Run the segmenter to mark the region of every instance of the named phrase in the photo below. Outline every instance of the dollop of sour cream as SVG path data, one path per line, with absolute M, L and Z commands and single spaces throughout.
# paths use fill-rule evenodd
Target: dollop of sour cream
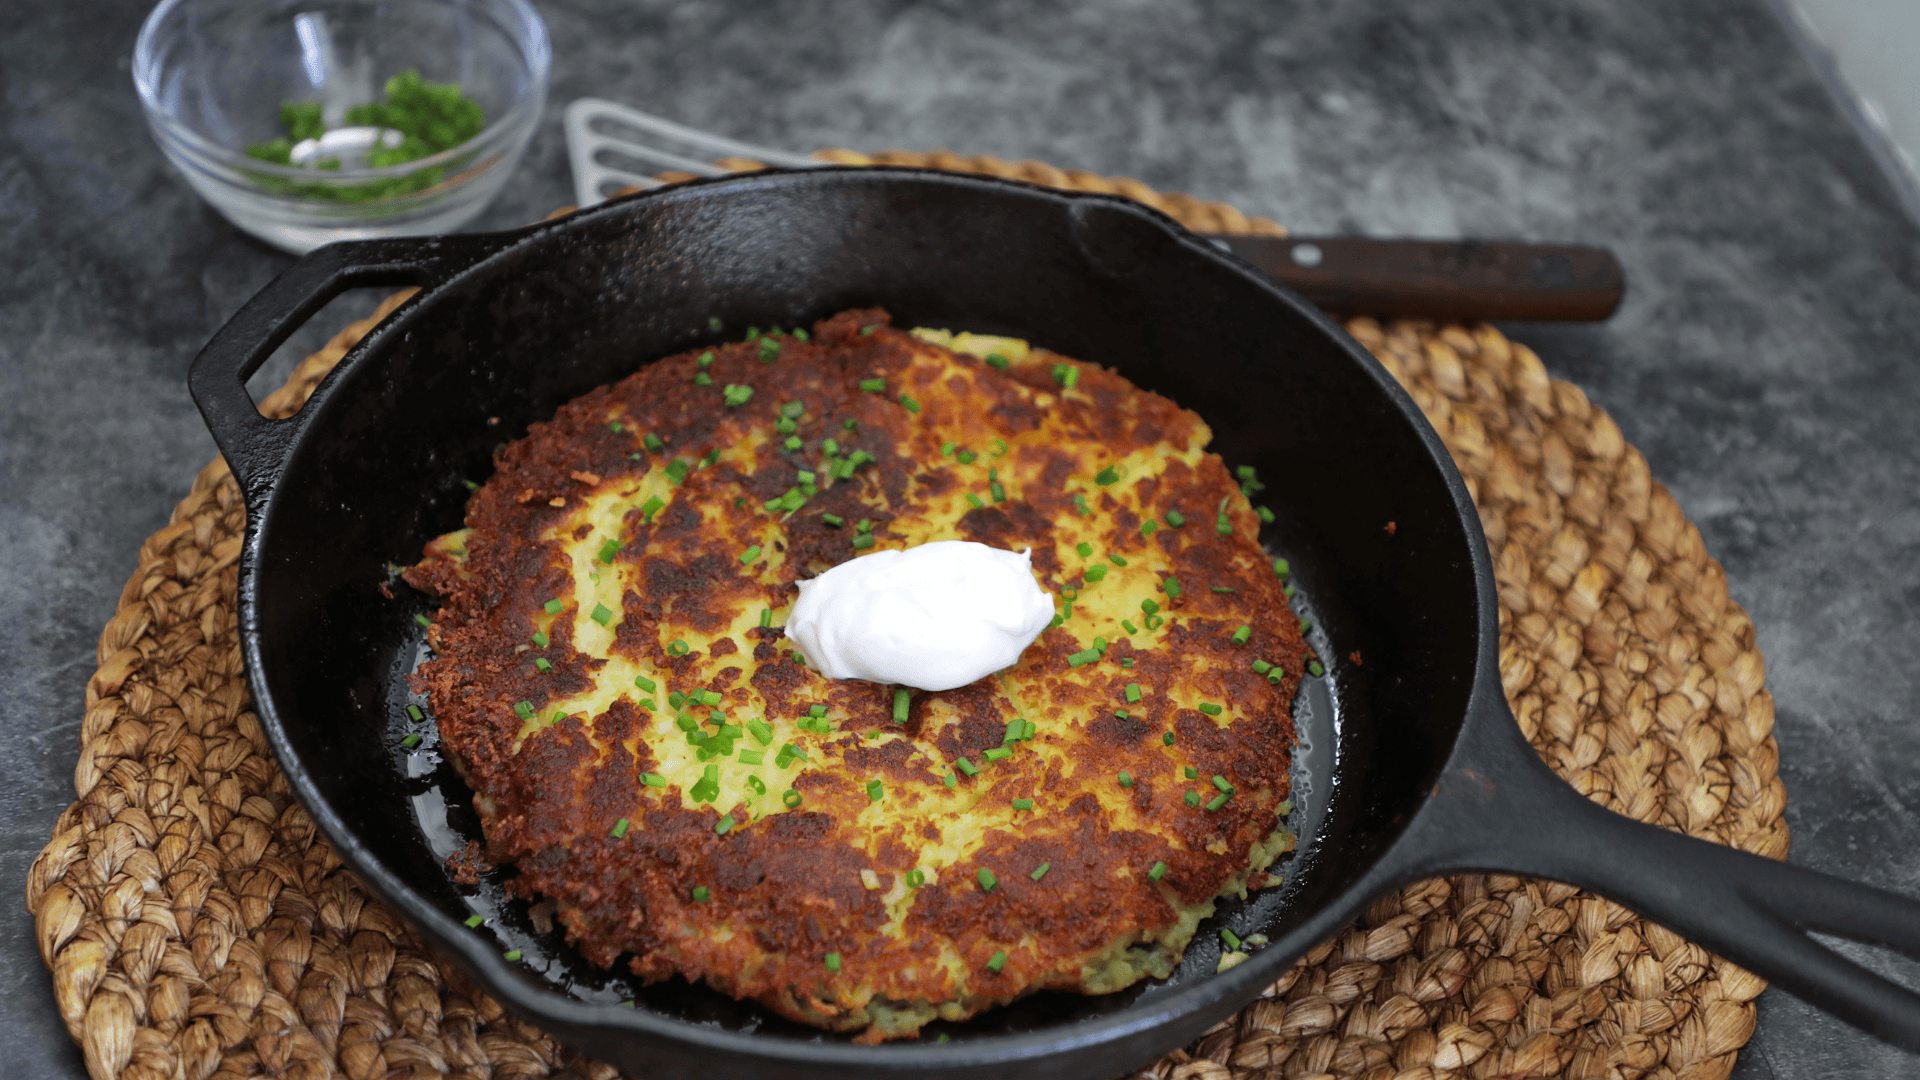
M 817 670 L 832 678 L 857 678 L 933 691 L 957 688 L 1012 665 L 1054 617 L 1053 599 L 1034 579 L 1029 550 L 1017 553 L 970 541 L 934 541 L 903 550 L 884 550 L 850 560 L 798 585 L 800 592 L 784 631 Z

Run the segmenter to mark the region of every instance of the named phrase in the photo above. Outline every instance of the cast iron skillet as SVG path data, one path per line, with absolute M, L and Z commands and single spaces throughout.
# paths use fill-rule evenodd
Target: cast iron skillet
M 1301 954 L 1347 925 L 1370 899 L 1413 879 L 1462 870 L 1522 872 L 1574 883 L 1619 901 L 1882 1038 L 1920 1049 L 1920 997 L 1844 959 L 1807 935 L 1815 930 L 1920 954 L 1920 903 L 1635 823 L 1592 804 L 1552 774 L 1521 737 L 1500 689 L 1494 576 L 1473 505 L 1442 444 L 1389 374 L 1333 323 L 1296 296 L 1151 211 L 1125 200 L 917 170 L 871 168 L 760 174 L 668 187 L 515 233 L 331 245 L 306 256 L 246 304 L 193 363 L 190 389 L 244 490 L 250 514 L 240 580 L 242 641 L 256 708 L 288 779 L 350 868 L 506 1005 L 582 1051 L 639 1074 L 678 1077 L 1111 1077 L 1189 1040 L 1251 999 Z M 1285 867 L 1287 884 L 1210 921 L 1174 979 L 1102 998 L 1048 993 L 942 1031 L 953 1039 L 857 1047 L 677 980 L 641 989 L 590 967 L 528 923 L 524 906 L 500 903 L 497 881 L 461 890 L 439 860 L 472 827 L 463 792 L 430 751 L 406 752 L 405 673 L 419 660 L 421 596 L 380 592 L 390 563 L 412 562 L 427 539 L 460 524 L 466 479 L 486 477 L 492 449 L 571 398 L 652 359 L 766 325 L 800 325 L 849 306 L 885 305 L 897 322 L 1014 334 L 1117 370 L 1205 416 L 1228 463 L 1257 466 L 1278 516 L 1262 540 L 1292 561 L 1330 668 L 1321 696 L 1306 695 L 1305 849 Z M 295 327 L 346 287 L 405 284 L 423 290 L 352 350 L 294 419 L 263 420 L 242 383 Z M 1213 976 L 1221 923 L 1273 941 L 1242 966 Z M 474 910 L 493 917 L 480 931 L 461 925 Z

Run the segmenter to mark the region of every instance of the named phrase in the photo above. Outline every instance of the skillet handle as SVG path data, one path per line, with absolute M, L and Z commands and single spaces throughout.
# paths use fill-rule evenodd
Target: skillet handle
M 1465 870 L 1529 874 L 1573 884 L 1607 897 L 1771 981 L 1795 996 L 1889 1043 L 1920 1052 L 1920 995 L 1845 958 L 1809 935 L 1810 931 L 1884 947 L 1920 960 L 1920 901 L 1634 821 L 1591 802 L 1549 770 L 1523 738 L 1498 688 L 1476 704 L 1460 746 L 1407 838 L 1423 876 Z
M 522 234 L 478 234 L 459 236 L 402 238 L 329 244 L 301 258 L 247 301 L 195 357 L 188 374 L 189 390 L 250 506 L 261 506 L 259 499 L 277 483 L 289 452 L 315 412 L 310 403 L 290 418 L 273 420 L 260 414 L 244 384 L 288 337 L 332 299 L 350 288 L 412 285 L 427 288 L 441 284 L 485 258 L 523 239 Z

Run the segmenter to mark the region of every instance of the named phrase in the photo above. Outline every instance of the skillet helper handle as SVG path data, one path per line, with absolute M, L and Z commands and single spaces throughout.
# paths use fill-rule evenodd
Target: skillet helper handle
M 1426 873 L 1472 870 L 1529 874 L 1577 885 L 1621 904 L 1776 984 L 1786 991 L 1889 1043 L 1920 1052 L 1920 995 L 1846 958 L 1809 935 L 1816 932 L 1886 948 L 1920 960 L 1920 901 L 1631 820 L 1593 803 L 1548 769 L 1524 739 L 1502 699 L 1498 717 L 1468 723 L 1480 745 L 1454 758 L 1416 824 L 1427 846 Z
M 259 505 L 257 499 L 277 482 L 288 454 L 314 411 L 310 406 L 284 420 L 262 416 L 244 384 L 289 336 L 337 295 L 359 287 L 430 286 L 446 281 L 512 241 L 489 236 L 451 236 L 390 239 L 329 244 L 305 255 L 246 302 L 195 357 L 188 374 L 189 391 L 250 505 Z
M 1347 237 L 1266 237 L 1224 236 L 1209 238 L 1331 313 L 1461 320 L 1601 321 L 1613 314 L 1625 292 L 1624 274 L 1616 258 L 1606 248 L 1485 241 L 1436 241 Z

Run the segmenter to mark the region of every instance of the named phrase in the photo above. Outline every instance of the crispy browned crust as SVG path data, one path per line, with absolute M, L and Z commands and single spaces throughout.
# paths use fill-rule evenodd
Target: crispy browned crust
M 1217 456 L 1197 454 L 1208 434 L 1197 417 L 1091 363 L 1078 364 L 1078 387 L 1062 393 L 1044 353 L 1004 370 L 913 338 L 870 309 L 818 322 L 809 343 L 784 335 L 771 363 L 753 341 L 716 348 L 709 385 L 695 385 L 696 353 L 671 357 L 572 401 L 496 455 L 497 472 L 470 500 L 464 559 L 440 543 L 406 580 L 446 599 L 430 635 L 437 655 L 420 670 L 447 751 L 460 759 L 477 793 L 493 860 L 518 865 L 518 890 L 557 899 L 569 937 L 593 963 L 611 967 L 622 955 L 648 980 L 682 973 L 822 1027 L 866 1028 L 877 1003 L 929 1003 L 951 1019 L 1043 987 L 1086 987 L 1085 963 L 1167 935 L 1181 911 L 1238 887 L 1288 795 L 1292 700 L 1306 656 L 1296 620 L 1257 540 L 1258 520 Z M 1091 529 L 1095 549 L 1170 568 L 1184 586 L 1179 598 L 1131 585 L 1124 602 L 1153 599 L 1166 611 L 1161 629 L 1113 638 L 1100 663 L 1069 666 L 1092 634 L 1072 619 L 1043 633 L 1014 669 L 949 692 L 915 695 L 905 729 L 893 725 L 891 687 L 824 679 L 792 658 L 778 628 L 738 630 L 741 615 L 790 604 L 793 583 L 860 554 L 848 542 L 858 520 L 871 519 L 880 549 L 948 537 L 1032 550 L 1035 572 L 1048 591 L 1084 588 L 1083 603 L 1123 574 L 1089 586 L 1073 541 Z M 715 689 L 734 723 L 762 716 L 810 754 L 791 782 L 804 801 L 798 810 L 696 804 L 680 786 L 643 787 L 661 749 L 684 738 L 661 696 L 632 690 L 597 715 L 573 714 L 529 733 L 515 702 L 547 716 L 550 704 L 586 692 L 609 659 L 574 650 L 573 564 L 554 531 L 590 542 L 572 522 L 584 499 L 719 447 L 727 459 L 691 473 L 650 525 L 630 511 L 612 567 L 627 581 L 608 656 L 650 664 L 678 689 Z M 794 486 L 828 435 L 877 459 L 785 519 L 761 506 Z M 1105 464 L 1165 446 L 1165 469 L 1134 483 L 1092 484 Z M 904 878 L 939 843 L 966 849 L 898 913 Z M 998 763 L 982 762 L 1016 715 L 1035 721 L 1038 736 Z M 802 453 L 785 452 L 773 427 L 787 401 L 804 402 Z M 830 707 L 833 733 L 799 735 L 794 725 L 816 703 Z M 1217 812 L 1187 806 L 1188 789 L 1212 800 L 1216 773 L 1235 789 Z M 947 520 L 927 510 L 962 498 L 975 491 L 986 505 Z M 1188 524 L 1142 536 L 1141 521 L 1178 507 Z M 756 391 L 743 407 L 723 407 L 722 388 L 738 382 Z M 947 441 L 981 454 L 970 467 L 941 452 Z M 1285 673 L 1278 685 L 1248 667 L 1258 657 Z M 1006 485 L 1007 502 L 988 498 L 987 468 Z M 944 782 L 962 755 L 981 771 Z M 727 811 L 745 823 L 720 836 L 715 825 Z M 751 566 L 736 557 L 754 543 L 768 552 Z M 546 617 L 542 604 L 566 597 L 567 615 Z M 1200 700 L 1229 706 L 1219 719 L 1193 707 Z M 666 647 L 677 638 L 703 646 L 676 657 Z M 529 646 L 534 630 L 551 626 L 548 648 Z M 867 378 L 885 378 L 885 394 L 861 391 Z M 665 441 L 663 454 L 645 452 L 647 432 Z M 884 783 L 884 805 L 868 797 L 872 779 Z M 1222 505 L 1233 535 L 1214 529 Z

